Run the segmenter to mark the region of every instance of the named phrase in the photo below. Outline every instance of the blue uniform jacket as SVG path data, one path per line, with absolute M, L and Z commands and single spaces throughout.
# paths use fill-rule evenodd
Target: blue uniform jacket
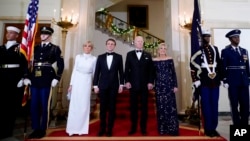
M 51 85 L 52 80 L 55 79 L 60 80 L 64 69 L 64 61 L 61 55 L 61 51 L 59 47 L 51 43 L 50 42 L 47 46 L 43 47 L 42 48 L 40 44 L 34 47 L 34 52 L 33 67 L 29 77 L 31 80 L 31 86 L 36 87 L 41 87 L 39 88 L 46 87 L 50 87 Z M 53 63 L 57 62 L 57 73 L 55 70 L 52 66 Z
M 223 77 L 223 82 L 229 84 L 229 86 L 248 86 L 249 84 L 249 79 L 250 75 L 249 68 L 249 61 L 248 54 L 247 50 L 241 47 L 239 47 L 240 52 L 241 54 L 239 55 L 234 49 L 231 45 L 227 45 L 222 51 L 221 56 L 222 61 Z

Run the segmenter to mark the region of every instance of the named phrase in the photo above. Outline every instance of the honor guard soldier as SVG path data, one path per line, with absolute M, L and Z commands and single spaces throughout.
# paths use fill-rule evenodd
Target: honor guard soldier
M 249 115 L 249 79 L 250 75 L 249 68 L 249 64 L 248 51 L 245 49 L 239 46 L 240 41 L 240 37 L 241 31 L 237 29 L 227 32 L 226 36 L 229 40 L 231 44 L 227 46 L 223 49 L 221 54 L 223 69 L 223 80 L 224 84 L 223 84 L 225 88 L 228 88 L 228 93 L 231 109 L 231 113 L 233 124 L 237 126 L 241 126 L 248 125 Z
M 40 30 L 41 34 L 40 36 L 41 40 L 41 44 L 35 46 L 34 49 L 33 67 L 28 78 L 24 80 L 24 85 L 30 85 L 31 95 L 31 120 L 33 132 L 27 138 L 43 138 L 46 134 L 46 130 L 48 126 L 50 109 L 50 101 L 52 93 L 51 91 L 51 87 L 55 87 L 60 80 L 64 69 L 64 61 L 61 55 L 61 51 L 59 47 L 51 43 L 51 37 L 54 31 L 51 27 L 42 27 Z M 57 73 L 52 66 L 56 61 L 57 67 Z
M 23 79 L 27 73 L 27 68 L 28 68 L 26 59 L 25 57 L 19 50 L 20 44 L 15 40 L 18 38 L 20 31 L 21 30 L 13 26 L 8 26 L 6 35 L 7 43 L 3 45 L 0 46 L 0 80 L 2 81 L 0 87 L 1 92 L 0 112 L 1 110 L 0 123 L 0 140 L 4 138 L 7 138 L 12 136 L 16 118 L 18 110 L 20 110 L 22 101 L 23 91 Z
M 192 59 L 191 57 L 191 64 L 190 62 L 192 80 L 196 88 L 200 86 L 201 107 L 202 115 L 204 123 L 204 129 L 205 135 L 212 137 L 215 136 L 220 136 L 218 132 L 216 130 L 218 123 L 218 109 L 219 95 L 219 91 L 221 76 L 221 61 L 219 53 L 218 48 L 210 43 L 211 34 L 209 30 L 202 30 L 202 45 L 199 51 L 198 50 Z

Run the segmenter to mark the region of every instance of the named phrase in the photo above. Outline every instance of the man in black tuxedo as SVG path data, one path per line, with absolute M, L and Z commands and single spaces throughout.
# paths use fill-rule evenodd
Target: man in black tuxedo
M 124 81 L 123 60 L 121 55 L 114 52 L 114 50 L 116 46 L 116 42 L 115 40 L 110 38 L 106 42 L 106 46 L 107 52 L 98 56 L 95 71 L 93 84 L 94 86 L 94 91 L 95 93 L 99 93 L 100 105 L 100 130 L 98 134 L 98 136 L 102 136 L 106 133 L 107 136 L 112 136 L 112 130 L 114 125 L 116 106 L 116 98 L 117 94 L 122 92 L 123 90 Z M 106 116 L 107 112 L 108 114 L 107 133 L 106 130 Z
M 127 55 L 125 65 L 125 78 L 126 86 L 130 91 L 130 105 L 131 121 L 132 125 L 131 126 L 131 130 L 129 131 L 129 135 L 135 134 L 137 129 L 138 111 L 138 103 L 140 97 L 140 106 L 141 113 L 140 126 L 142 135 L 146 135 L 146 127 L 148 112 L 148 91 L 152 89 L 153 87 L 153 80 L 154 82 L 153 73 L 154 68 L 153 70 L 153 65 L 152 58 L 150 54 L 142 50 L 143 48 L 144 41 L 142 37 L 141 36 L 137 36 L 134 41 L 135 49 L 135 50 L 128 52 Z

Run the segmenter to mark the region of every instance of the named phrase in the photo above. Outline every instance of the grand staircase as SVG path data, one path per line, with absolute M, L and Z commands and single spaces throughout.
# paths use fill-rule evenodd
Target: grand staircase
M 139 35 L 143 37 L 144 39 L 144 50 L 150 53 L 153 57 L 156 56 L 156 48 L 160 43 L 164 42 L 164 40 L 157 37 L 133 25 L 131 25 L 128 23 L 112 15 L 105 9 L 100 9 L 100 10 L 96 12 L 95 21 L 95 25 L 96 29 L 102 31 L 102 32 L 111 36 L 117 40 L 119 40 L 127 44 L 132 45 L 133 43 L 134 38 Z

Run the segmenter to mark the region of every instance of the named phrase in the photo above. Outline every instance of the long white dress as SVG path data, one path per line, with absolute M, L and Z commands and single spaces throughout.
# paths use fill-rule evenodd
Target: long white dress
M 71 95 L 70 99 L 68 115 L 66 130 L 66 131 L 69 135 L 70 136 L 74 134 L 82 135 L 83 134 L 88 134 L 89 128 L 90 103 L 91 90 L 93 77 L 95 69 L 96 61 L 96 57 L 91 55 L 92 54 L 80 54 L 76 56 L 76 57 L 74 66 L 71 77 L 70 85 L 72 85 Z

